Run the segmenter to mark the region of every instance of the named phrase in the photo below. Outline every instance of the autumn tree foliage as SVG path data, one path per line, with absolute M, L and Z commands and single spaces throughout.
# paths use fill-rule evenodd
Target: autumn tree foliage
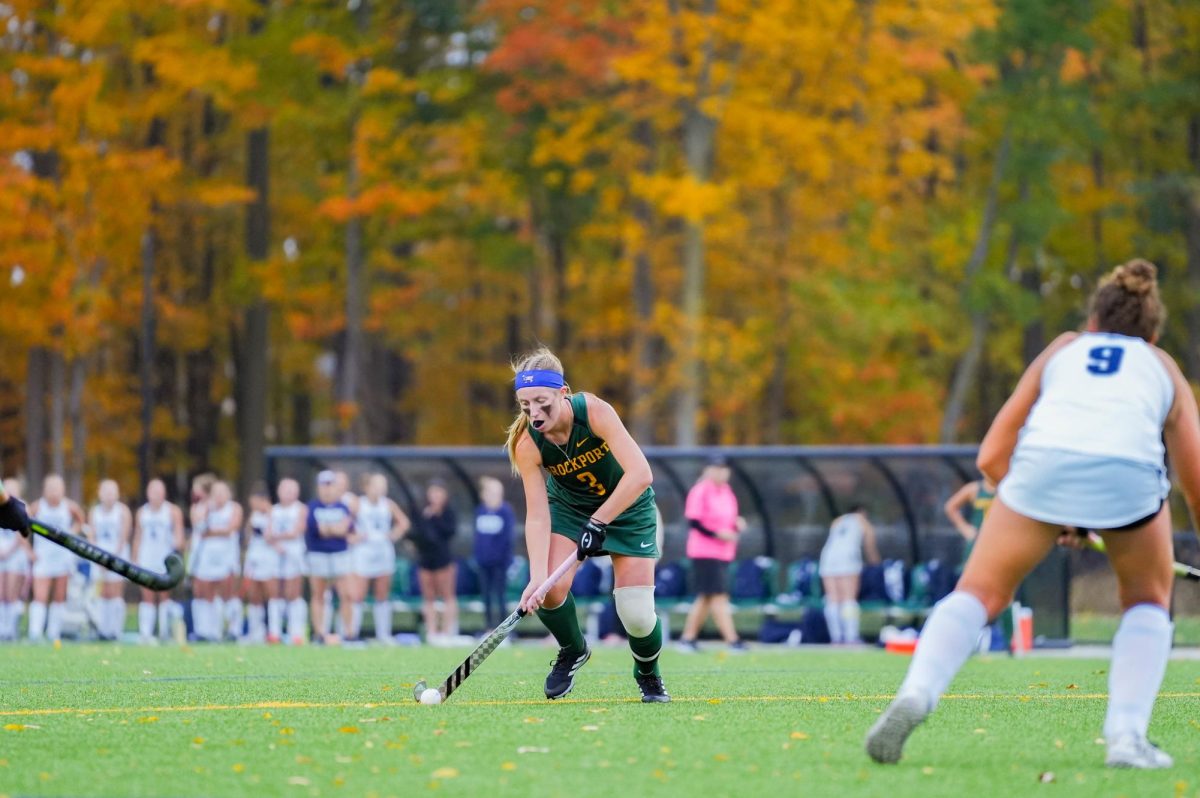
M 9 367 L 0 381 L 0 456 L 5 473 L 67 472 L 74 490 L 90 492 L 101 473 L 118 476 L 128 491 L 152 473 L 182 489 L 191 473 L 212 468 L 252 480 L 262 442 L 494 444 L 511 413 L 509 357 L 541 341 L 561 352 L 573 386 L 609 397 L 644 443 L 922 442 L 976 438 L 1025 363 L 1056 330 L 1078 324 L 1081 302 L 1103 269 L 1136 253 L 1162 265 L 1174 321 L 1165 340 L 1192 378 L 1200 377 L 1200 94 L 1200 11 L 1181 0 L 571 0 L 348 1 L 169 0 L 159 3 L 12 0 L 0 7 L 0 349 Z

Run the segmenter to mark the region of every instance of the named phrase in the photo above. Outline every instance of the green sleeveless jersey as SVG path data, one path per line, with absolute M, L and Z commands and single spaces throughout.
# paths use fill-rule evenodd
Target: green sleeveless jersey
M 547 486 L 547 491 L 551 504 L 562 503 L 588 516 L 603 504 L 625 473 L 611 450 L 609 444 L 594 433 L 589 426 L 586 398 L 582 393 L 570 396 L 574 419 L 568 439 L 562 446 L 551 442 L 540 432 L 529 426 L 528 433 L 539 450 L 543 465 L 550 475 Z M 649 488 L 628 508 L 622 513 L 621 517 L 648 509 L 653 512 L 653 488 Z
M 981 528 L 984 518 L 991 505 L 995 495 L 994 491 L 988 490 L 983 480 L 980 480 L 976 496 L 972 503 L 972 508 L 969 523 L 977 529 Z

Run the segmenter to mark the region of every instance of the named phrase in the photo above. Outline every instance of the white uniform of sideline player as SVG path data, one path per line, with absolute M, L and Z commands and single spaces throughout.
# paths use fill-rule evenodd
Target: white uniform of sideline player
M 30 560 L 31 544 L 23 535 L 14 530 L 0 529 L 0 641 L 16 641 L 18 627 L 23 608 L 22 597 L 27 582 L 30 577 Z M 4 480 L 5 494 L 20 499 L 22 492 L 19 480 L 11 478 Z
M 33 561 L 34 595 L 30 605 L 28 635 L 30 641 L 40 641 L 44 636 L 55 642 L 59 639 L 69 576 L 76 563 L 75 554 L 39 535 L 34 535 Z M 29 506 L 29 517 L 66 532 L 78 534 L 84 522 L 83 512 L 75 502 L 65 497 L 65 486 L 61 476 L 50 474 L 44 478 L 42 497 Z
M 1148 741 L 1147 732 L 1154 703 L 1168 664 L 1172 634 L 1169 606 L 1173 588 L 1172 526 L 1164 459 L 1164 443 L 1194 521 L 1200 509 L 1200 420 L 1193 391 L 1175 362 L 1155 346 L 1165 317 L 1153 264 L 1138 259 L 1117 267 L 1102 280 L 1089 302 L 1087 332 L 1062 334 L 1029 366 L 980 445 L 977 466 L 999 488 L 955 591 L 937 604 L 924 627 L 904 684 L 867 736 L 867 753 L 878 762 L 896 762 L 907 738 L 933 709 L 971 652 L 985 623 L 1007 607 L 1020 580 L 1046 555 L 1065 526 L 1094 528 L 1102 535 L 1117 580 L 1124 614 L 1113 640 L 1104 736 L 1109 767 L 1170 768 L 1173 759 Z
M 92 507 L 89 514 L 90 535 L 96 546 L 123 559 L 129 559 L 132 515 L 128 507 L 120 500 L 119 487 L 115 481 L 108 479 L 101 481 L 98 490 L 99 503 Z M 102 639 L 116 640 L 125 629 L 126 607 L 124 597 L 125 579 L 119 575 L 106 569 L 100 569 L 100 635 Z
M 373 586 L 374 604 L 373 612 L 376 637 L 380 642 L 392 642 L 391 625 L 392 616 L 390 594 L 396 559 L 395 544 L 411 528 L 411 522 L 395 502 L 387 496 L 388 481 L 384 474 L 370 474 L 367 479 L 366 494 L 359 499 L 356 513 L 355 528 L 358 542 L 351 545 L 354 602 L 351 637 L 359 637 L 363 605 L 369 589 Z
M 864 548 L 869 562 L 876 563 L 880 560 L 876 544 L 874 530 L 862 505 L 855 505 L 850 512 L 838 517 L 832 522 L 829 535 L 820 555 L 819 571 L 824 591 L 824 612 L 832 644 L 859 643 L 859 607 L 857 599 L 863 565 Z
M 267 599 L 268 629 L 268 642 L 277 643 L 283 639 L 285 612 L 287 621 L 287 635 L 293 644 L 304 644 L 308 635 L 308 606 L 303 597 L 303 578 L 306 573 L 306 550 L 304 536 L 307 520 L 307 506 L 299 501 L 300 491 L 299 483 L 293 478 L 283 478 L 277 486 L 278 502 L 271 508 L 269 529 L 266 538 L 274 556 L 261 567 L 256 567 L 255 578 L 262 580 Z
M 153 479 L 145 485 L 146 501 L 136 512 L 132 551 L 134 563 L 141 567 L 160 572 L 164 569 L 164 560 L 174 551 L 182 551 L 184 544 L 183 512 L 178 506 L 166 500 L 166 485 L 159 479 Z M 168 592 L 142 587 L 138 613 L 139 640 L 145 644 L 154 640 L 156 615 L 158 623 L 158 636 L 165 639 L 169 633 L 169 617 L 171 602 Z
M 193 580 L 195 595 L 193 602 L 193 618 L 196 635 L 203 640 L 218 641 L 224 638 L 227 625 L 230 632 L 238 633 L 241 619 L 241 601 L 234 598 L 233 580 L 240 571 L 240 555 L 239 534 L 243 521 L 243 510 L 233 499 L 228 484 L 218 479 L 212 484 L 202 526 L 202 537 L 194 549 Z
M 268 576 L 278 571 L 278 553 L 268 541 L 271 522 L 271 501 L 265 485 L 256 485 L 248 497 L 249 514 L 245 526 L 247 543 L 242 577 L 243 597 L 246 602 L 247 628 L 246 641 L 252 643 L 265 643 L 267 634 L 266 604 L 270 597 L 267 592 L 268 585 L 279 580 Z

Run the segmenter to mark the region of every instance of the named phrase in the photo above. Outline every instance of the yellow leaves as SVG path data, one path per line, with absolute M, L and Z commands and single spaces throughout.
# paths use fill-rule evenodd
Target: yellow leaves
M 434 779 L 450 779 L 457 778 L 460 774 L 456 768 L 450 767 L 443 767 L 433 771 L 429 776 Z
M 352 51 L 334 36 L 318 33 L 309 33 L 293 42 L 290 49 L 294 54 L 308 57 L 314 60 L 320 69 L 328 75 L 338 80 L 344 79 L 349 65 L 355 57 Z
M 154 723 L 159 720 L 158 716 L 144 716 L 138 718 L 136 722 L 144 724 Z
M 380 67 L 374 67 L 367 72 L 364 83 L 363 90 L 364 97 L 378 97 L 411 93 L 416 89 L 416 82 L 406 78 L 396 71 Z
M 731 203 L 737 190 L 734 185 L 699 180 L 689 175 L 674 177 L 663 175 L 649 175 L 635 174 L 630 177 L 630 186 L 634 194 L 651 202 L 664 215 L 681 218 L 688 222 L 699 223 L 721 211 Z
M 356 726 L 344 726 L 339 728 L 339 732 L 345 734 L 360 734 L 360 729 Z
M 800 731 L 794 731 L 790 733 L 790 739 L 797 740 L 807 740 L 811 738 L 807 733 Z
M 205 206 L 217 208 L 218 207 L 248 203 L 256 200 L 256 192 L 246 186 L 239 184 L 206 181 L 192 187 L 190 193 L 194 200 Z
M 500 764 L 500 770 L 508 772 L 516 771 L 518 767 L 515 762 L 507 761 Z
M 6 731 L 17 732 L 40 728 L 39 726 L 19 723 L 9 723 L 4 725 L 3 729 Z

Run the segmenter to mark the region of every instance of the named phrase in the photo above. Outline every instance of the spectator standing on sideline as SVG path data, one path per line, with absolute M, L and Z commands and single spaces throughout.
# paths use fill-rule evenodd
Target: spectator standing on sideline
M 735 556 L 738 536 L 745 527 L 745 520 L 738 515 L 738 502 L 730 484 L 731 471 L 724 457 L 716 456 L 711 458 L 687 496 L 685 510 L 690 530 L 685 552 L 691 561 L 696 597 L 688 614 L 680 640 L 680 648 L 686 651 L 697 651 L 696 637 L 710 612 L 723 639 L 732 649 L 743 650 L 745 645 L 739 640 L 733 621 L 727 584 L 729 567 Z
M 418 573 L 422 599 L 422 613 L 428 642 L 440 644 L 456 633 L 458 626 L 458 610 L 456 596 L 456 583 L 457 569 L 451 551 L 450 544 L 456 530 L 457 521 L 454 511 L 449 505 L 449 492 L 442 482 L 434 480 L 426 488 L 426 503 L 421 516 L 418 535 L 413 537 L 418 553 Z M 442 615 L 439 623 L 436 602 L 442 601 Z
M 961 563 L 965 564 L 974 545 L 985 516 L 995 496 L 995 487 L 985 477 L 962 485 L 944 504 L 944 513 L 966 541 Z M 961 509 L 968 504 L 972 507 L 969 519 L 964 517 Z
M 507 572 L 513 558 L 513 542 L 515 526 L 515 517 L 512 507 L 504 498 L 504 487 L 501 481 L 492 477 L 483 477 L 480 481 L 481 502 L 476 511 L 474 556 L 480 572 L 486 622 L 489 628 L 497 627 L 507 614 L 505 597 L 507 580 Z
M 865 549 L 867 561 L 872 564 L 880 562 L 873 526 L 868 519 L 865 507 L 860 504 L 852 507 L 850 511 L 832 521 L 829 536 L 820 554 L 819 569 L 825 595 L 824 612 L 832 644 L 859 643 L 859 625 L 860 609 L 857 601 Z

